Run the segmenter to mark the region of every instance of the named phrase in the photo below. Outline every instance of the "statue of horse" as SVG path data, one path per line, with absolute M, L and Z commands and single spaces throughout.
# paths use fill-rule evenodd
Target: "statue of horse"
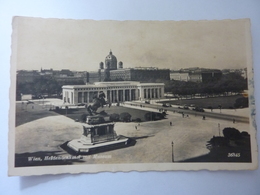
M 100 92 L 99 92 L 98 96 L 94 97 L 93 100 L 93 104 L 88 106 L 87 109 L 90 115 L 93 116 L 93 114 L 96 114 L 97 109 L 101 107 L 104 108 L 102 107 L 108 103 L 105 101 L 105 97 L 106 97 L 103 91 L 102 91 Z

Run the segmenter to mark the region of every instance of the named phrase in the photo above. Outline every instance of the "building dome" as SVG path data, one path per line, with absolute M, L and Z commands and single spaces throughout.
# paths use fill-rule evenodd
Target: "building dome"
M 117 68 L 117 58 L 113 55 L 111 49 L 108 56 L 106 56 L 105 61 L 105 68 L 111 70 L 116 70 Z
M 123 62 L 121 60 L 118 64 L 118 68 L 120 69 L 123 69 Z

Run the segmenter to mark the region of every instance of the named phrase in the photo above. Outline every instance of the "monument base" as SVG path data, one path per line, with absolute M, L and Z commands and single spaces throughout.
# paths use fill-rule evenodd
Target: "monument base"
M 87 144 L 83 142 L 82 143 L 82 139 L 76 139 L 69 142 L 68 142 L 67 146 L 75 152 L 79 154 L 83 153 L 85 154 L 89 154 L 99 152 L 116 149 L 119 148 L 126 147 L 129 145 L 130 141 L 130 139 L 122 136 L 123 137 L 119 136 L 117 140 L 110 141 L 93 144 Z

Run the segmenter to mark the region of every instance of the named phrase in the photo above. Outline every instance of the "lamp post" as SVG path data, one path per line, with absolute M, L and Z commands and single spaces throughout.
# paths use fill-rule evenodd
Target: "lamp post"
M 171 143 L 172 147 L 172 162 L 174 162 L 174 143 L 173 142 Z

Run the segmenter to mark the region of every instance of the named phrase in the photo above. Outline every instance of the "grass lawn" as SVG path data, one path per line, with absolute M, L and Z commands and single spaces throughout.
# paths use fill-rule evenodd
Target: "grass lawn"
M 74 120 L 79 119 L 77 120 L 81 120 L 81 115 L 84 114 L 90 115 L 89 114 L 86 108 L 70 108 L 66 111 L 65 109 L 61 109 L 56 111 L 50 111 L 50 106 L 48 105 L 43 106 L 36 103 L 32 104 L 28 104 L 16 103 L 16 114 L 15 125 L 16 127 L 23 124 L 39 119 L 50 116 L 56 116 L 60 114 L 68 117 Z M 132 120 L 139 118 L 143 121 L 141 122 L 146 121 L 144 115 L 150 111 L 147 111 L 135 109 L 125 107 L 117 106 L 111 106 L 110 108 L 105 106 L 104 108 L 100 108 L 96 111 L 99 112 L 104 111 L 109 114 L 117 113 L 118 114 L 125 112 L 127 112 L 132 116 Z
M 235 104 L 236 99 L 243 97 L 242 95 L 236 95 L 234 96 L 218 97 L 200 98 L 189 99 L 175 100 L 164 101 L 164 103 L 169 103 L 175 105 L 183 105 L 185 104 L 189 105 L 193 104 L 198 107 L 207 108 L 211 106 L 212 108 L 217 109 L 219 104 L 220 105 L 222 106 L 222 109 L 228 109 L 232 107 L 234 107 L 234 102 Z

